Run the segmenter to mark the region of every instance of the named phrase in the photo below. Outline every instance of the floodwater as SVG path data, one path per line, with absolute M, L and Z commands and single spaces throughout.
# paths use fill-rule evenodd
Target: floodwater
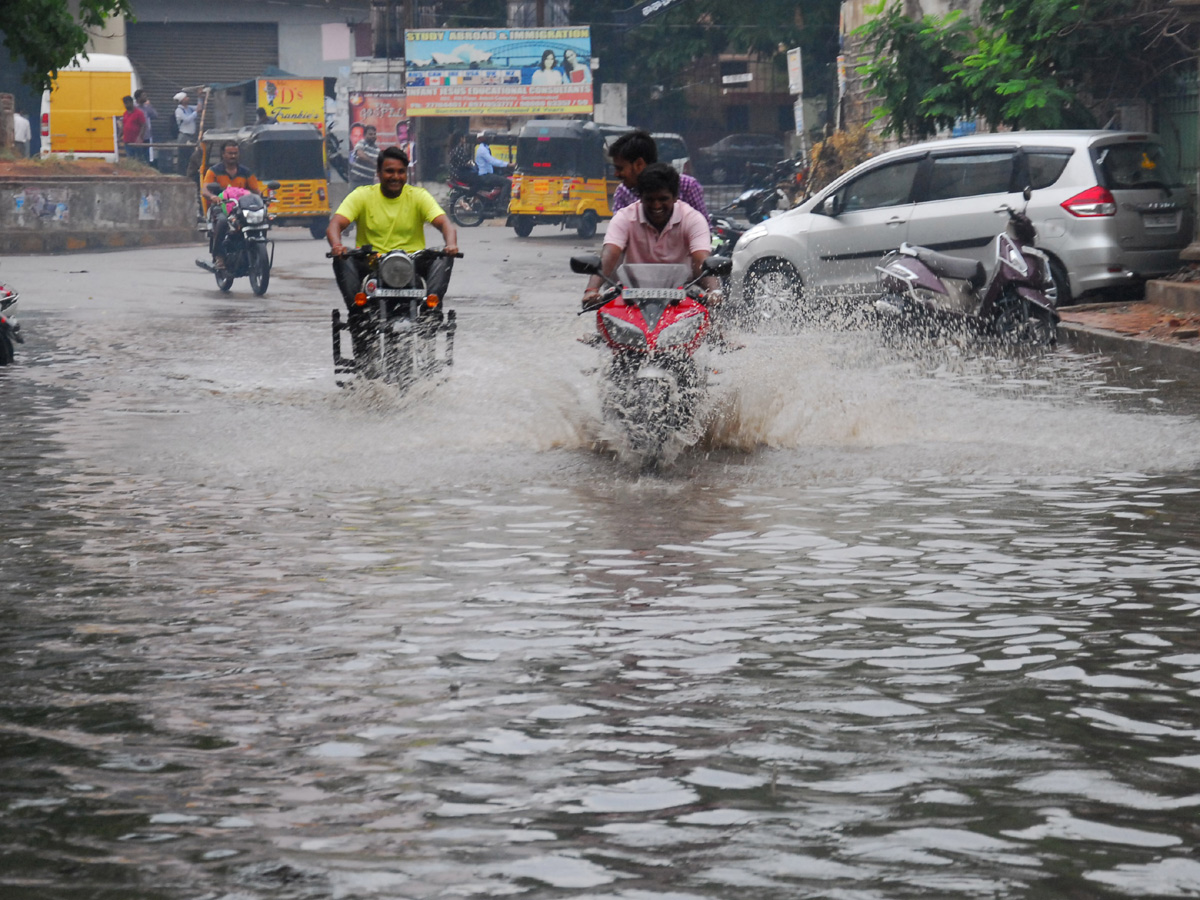
M 401 400 L 383 391 L 337 389 L 328 358 L 328 298 L 310 294 L 323 265 L 306 269 L 283 243 L 270 295 L 255 301 L 242 281 L 224 298 L 196 273 L 157 308 L 23 298 L 21 364 L 0 374 L 0 456 L 7 511 L 1 523 L 0 894 L 7 900 L 270 900 L 500 897 L 677 900 L 696 898 L 1088 898 L 1200 896 L 1200 418 L 1192 382 L 1062 350 L 1046 359 L 987 360 L 947 348 L 922 357 L 885 351 L 866 333 L 747 336 L 744 351 L 714 358 L 713 421 L 703 444 L 648 476 L 606 450 L 582 321 L 519 294 L 462 296 L 457 363 L 449 381 Z M 138 255 L 137 279 L 169 270 L 165 249 Z M 116 253 L 85 260 L 100 285 L 125 263 Z

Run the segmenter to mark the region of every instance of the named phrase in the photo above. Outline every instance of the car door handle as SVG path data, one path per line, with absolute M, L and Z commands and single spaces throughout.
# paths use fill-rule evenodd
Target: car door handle
M 893 217 L 885 223 L 888 227 L 893 226 L 905 224 L 907 220 L 903 218 Z

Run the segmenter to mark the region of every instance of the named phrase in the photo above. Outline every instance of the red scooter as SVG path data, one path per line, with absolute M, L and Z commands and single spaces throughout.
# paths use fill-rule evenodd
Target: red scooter
M 610 356 L 606 364 L 602 402 L 605 418 L 621 427 L 630 451 L 646 464 L 653 465 L 666 461 L 672 450 L 685 448 L 700 438 L 700 412 L 707 385 L 707 368 L 699 365 L 695 357 L 710 328 L 710 313 L 704 302 L 705 296 L 687 264 L 626 264 L 619 268 L 598 300 L 580 313 L 595 312 L 597 334 L 590 342 L 609 348 Z M 571 257 L 571 270 L 577 274 L 603 276 L 600 258 L 595 254 Z M 728 276 L 733 263 L 726 257 L 708 257 L 700 276 Z

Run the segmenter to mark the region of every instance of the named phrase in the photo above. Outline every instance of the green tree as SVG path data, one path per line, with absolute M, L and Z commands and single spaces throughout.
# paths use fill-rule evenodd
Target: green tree
M 89 38 L 88 28 L 101 28 L 107 20 L 121 13 L 132 20 L 132 0 L 78 0 L 78 15 L 73 14 L 66 0 L 5 0 L 0 27 L 5 44 L 13 58 L 25 68 L 21 80 L 36 90 L 47 89 L 55 73 L 85 51 Z
M 960 117 L 980 117 L 993 129 L 1003 125 L 1024 129 L 1091 126 L 1118 99 L 1148 97 L 1167 72 L 1193 60 L 1192 40 L 1175 9 L 1162 0 L 982 0 L 980 22 L 971 26 L 954 14 L 940 19 L 927 16 L 918 24 L 902 14 L 899 3 L 883 1 L 869 10 L 875 17 L 855 33 L 863 38 L 866 51 L 858 68 L 870 93 L 881 100 L 874 113 L 885 133 L 926 137 Z

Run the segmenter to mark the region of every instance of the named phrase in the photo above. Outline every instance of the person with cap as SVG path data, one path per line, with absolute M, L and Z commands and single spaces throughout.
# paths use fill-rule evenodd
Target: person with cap
M 195 144 L 198 136 L 199 108 L 189 103 L 189 96 L 186 91 L 181 91 L 173 96 L 176 103 L 175 117 L 178 133 L 178 142 L 182 144 Z M 186 166 L 188 153 L 177 150 L 177 169 L 181 174 Z
M 478 189 L 482 191 L 489 191 L 499 185 L 506 191 L 510 189 L 511 183 L 507 177 L 495 173 L 495 168 L 508 169 L 508 163 L 494 156 L 487 141 L 486 132 L 480 132 L 477 137 L 477 145 L 474 157 L 479 183 Z

